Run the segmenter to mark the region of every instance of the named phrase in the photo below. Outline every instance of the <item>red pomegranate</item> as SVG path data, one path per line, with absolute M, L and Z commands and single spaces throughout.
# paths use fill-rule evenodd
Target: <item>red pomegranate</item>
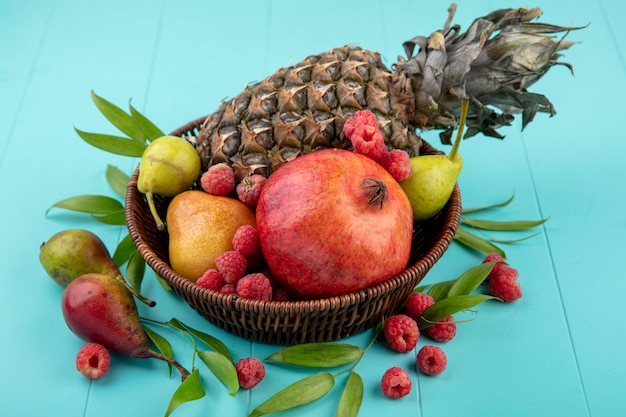
M 274 277 L 292 296 L 301 299 L 312 299 L 332 296 L 365 288 L 394 276 L 406 268 L 409 259 L 413 222 L 412 208 L 405 193 L 394 178 L 382 167 L 370 159 L 354 152 L 337 149 L 326 149 L 307 154 L 285 164 L 270 176 L 261 193 L 256 211 L 256 218 L 263 254 Z

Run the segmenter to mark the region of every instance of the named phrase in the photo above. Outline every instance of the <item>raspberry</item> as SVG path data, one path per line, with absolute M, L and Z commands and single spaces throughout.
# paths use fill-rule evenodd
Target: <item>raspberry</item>
M 494 252 L 487 254 L 482 263 L 491 262 L 495 262 L 494 266 L 485 280 L 489 280 L 493 277 L 499 274 L 502 268 L 507 266 L 506 262 L 500 254 Z
M 364 155 L 377 162 L 379 162 L 388 152 L 382 133 L 377 127 L 366 125 L 361 125 L 356 127 L 350 138 L 355 152 Z
M 418 368 L 424 373 L 428 375 L 436 375 L 441 373 L 446 369 L 447 363 L 447 358 L 444 351 L 440 347 L 429 345 L 425 345 L 418 352 L 416 360 Z
M 259 234 L 256 228 L 250 225 L 243 225 L 238 228 L 234 235 L 233 240 L 233 245 L 235 250 L 244 255 L 250 255 L 254 254 L 258 252 L 260 248 Z
M 250 207 L 256 207 L 262 189 L 266 182 L 266 178 L 259 174 L 253 174 L 253 175 L 246 177 L 237 185 L 236 190 L 239 200 L 245 204 Z
M 517 270 L 508 266 L 504 267 L 500 272 L 489 280 L 489 290 L 492 295 L 501 299 L 505 302 L 512 302 L 522 297 L 521 287 L 517 279 L 519 274 Z
M 211 166 L 207 171 L 203 173 L 200 180 L 202 189 L 206 192 L 213 195 L 226 196 L 234 190 L 235 186 L 235 177 L 233 169 L 225 163 L 218 163 L 218 164 Z
M 232 294 L 236 295 L 237 293 L 237 288 L 235 284 L 226 284 L 219 290 L 221 293 L 228 294 Z
M 244 389 L 250 389 L 257 385 L 266 375 L 266 371 L 264 365 L 260 360 L 253 358 L 241 358 L 235 365 L 235 366 L 240 387 Z
M 387 170 L 398 182 L 405 180 L 412 174 L 412 169 L 409 156 L 406 152 L 399 149 L 395 149 L 385 153 L 379 162 L 381 166 Z
M 270 281 L 263 273 L 251 273 L 240 279 L 237 283 L 237 294 L 243 298 L 270 301 L 272 300 L 272 289 Z
M 416 321 L 407 315 L 399 314 L 386 319 L 383 330 L 386 340 L 392 349 L 398 352 L 406 352 L 415 348 L 419 338 L 419 330 Z
M 247 260 L 245 256 L 234 250 L 228 251 L 221 254 L 215 259 L 216 267 L 217 271 L 221 274 L 225 283 L 235 283 L 244 276 L 247 268 Z
M 417 292 L 411 294 L 408 298 L 406 302 L 405 309 L 405 314 L 412 318 L 417 322 L 425 310 L 429 307 L 435 303 L 433 297 L 429 295 L 424 293 Z
M 442 319 L 438 322 L 427 328 L 426 331 L 427 335 L 433 340 L 439 342 L 446 342 L 451 340 L 455 337 L 456 333 L 456 324 L 453 322 L 454 320 L 453 316 L 447 316 Z
M 346 120 L 343 129 L 344 134 L 349 138 L 351 137 L 354 131 L 358 126 L 365 125 L 376 127 L 379 126 L 375 115 L 369 110 L 362 110 L 360 111 L 356 111 L 352 117 Z
M 216 291 L 220 290 L 224 284 L 222 275 L 215 269 L 208 269 L 196 282 L 196 284 L 209 289 Z
M 505 261 L 501 255 L 495 252 L 493 252 L 488 254 L 487 254 L 483 261 L 483 263 L 490 262 L 505 262 Z
M 110 365 L 110 355 L 108 350 L 103 346 L 97 343 L 86 343 L 79 351 L 76 357 L 76 369 L 89 379 L 97 379 L 103 377 L 108 372 Z
M 384 374 L 381 380 L 381 389 L 386 396 L 393 399 L 401 398 L 409 394 L 411 390 L 412 384 L 411 380 L 407 372 L 401 368 L 395 366 L 388 369 Z

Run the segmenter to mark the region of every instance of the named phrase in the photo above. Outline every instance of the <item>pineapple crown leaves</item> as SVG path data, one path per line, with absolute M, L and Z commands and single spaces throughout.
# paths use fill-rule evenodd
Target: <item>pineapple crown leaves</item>
M 395 66 L 395 76 L 402 80 L 406 90 L 416 92 L 414 106 L 411 117 L 414 123 L 422 129 L 442 129 L 440 136 L 442 143 L 450 144 L 453 130 L 458 119 L 462 98 L 469 96 L 471 104 L 467 125 L 466 138 L 481 132 L 485 135 L 502 139 L 498 127 L 511 125 L 515 114 L 522 113 L 522 129 L 532 121 L 538 111 L 555 115 L 554 107 L 547 97 L 525 90 L 555 65 L 565 65 L 573 72 L 572 65 L 558 61 L 560 52 L 572 46 L 576 42 L 565 42 L 564 37 L 570 32 L 584 27 L 566 27 L 530 21 L 543 14 L 540 8 L 501 9 L 474 20 L 465 33 L 461 32 L 459 25 L 451 25 L 457 7 L 454 3 L 449 9 L 449 15 L 443 29 L 435 32 L 428 37 L 418 36 L 403 43 L 407 59 L 400 56 Z M 559 39 L 554 38 L 556 33 L 566 33 Z

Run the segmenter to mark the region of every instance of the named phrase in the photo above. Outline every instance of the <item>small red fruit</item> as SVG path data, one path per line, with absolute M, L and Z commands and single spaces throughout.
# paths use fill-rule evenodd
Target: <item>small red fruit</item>
M 225 196 L 232 192 L 235 188 L 235 175 L 233 169 L 225 163 L 220 163 L 210 167 L 207 171 L 202 174 L 200 181 L 202 189 L 209 194 L 220 196 Z
M 383 330 L 384 335 L 387 342 L 392 349 L 398 352 L 406 352 L 414 349 L 417 344 L 420 333 L 416 321 L 407 315 L 399 314 L 386 319 Z
M 410 393 L 412 386 L 411 380 L 407 372 L 401 368 L 395 366 L 388 369 L 384 374 L 381 380 L 381 388 L 386 397 L 394 399 L 404 397 Z
M 429 345 L 425 345 L 419 351 L 416 359 L 418 367 L 425 374 L 433 376 L 441 373 L 446 369 L 447 363 L 447 358 L 444 351 L 440 347 Z
M 425 331 L 430 338 L 435 341 L 440 342 L 447 342 L 451 340 L 456 336 L 456 332 L 457 328 L 452 315 L 445 317 L 426 329 Z
M 256 212 L 257 226 L 263 253 L 274 278 L 296 298 L 312 299 L 336 295 L 368 287 L 396 275 L 405 268 L 409 260 L 413 223 L 412 209 L 404 191 L 387 171 L 369 158 L 354 152 L 338 149 L 326 149 L 304 155 L 282 166 L 269 177 L 261 193 Z
M 86 343 L 79 351 L 76 357 L 76 369 L 89 379 L 97 379 L 103 377 L 108 372 L 110 365 L 110 355 L 108 350 L 103 346 L 97 343 Z
M 242 389 L 250 389 L 257 385 L 266 375 L 266 371 L 263 363 L 259 360 L 255 358 L 241 358 L 235 365 L 239 384 Z

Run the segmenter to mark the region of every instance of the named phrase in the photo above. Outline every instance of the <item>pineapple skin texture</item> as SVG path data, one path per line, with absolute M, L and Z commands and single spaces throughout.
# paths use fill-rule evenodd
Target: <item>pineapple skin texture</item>
M 352 46 L 343 46 L 321 54 L 309 56 L 294 66 L 280 69 L 263 81 L 247 87 L 237 96 L 221 105 L 216 112 L 208 116 L 200 128 L 196 140 L 196 148 L 201 158 L 203 171 L 213 164 L 224 162 L 233 167 L 237 180 L 254 173 L 268 176 L 283 164 L 303 154 L 330 147 L 352 149 L 342 130 L 345 120 L 359 110 L 369 109 L 376 115 L 388 148 L 405 150 L 411 158 L 418 155 L 422 140 L 416 134 L 417 129 L 440 129 L 441 142 L 449 145 L 452 132 L 457 126 L 462 100 L 470 100 L 466 138 L 478 134 L 503 139 L 499 127 L 511 125 L 515 114 L 522 115 L 522 130 L 538 112 L 555 114 L 554 106 L 546 96 L 528 91 L 528 87 L 535 83 L 554 65 L 573 66 L 560 60 L 561 52 L 576 43 L 563 39 L 568 32 L 584 28 L 530 22 L 543 14 L 540 8 L 501 9 L 476 19 L 463 34 L 458 25 L 450 25 L 457 7 L 452 4 L 444 28 L 427 36 L 417 36 L 403 44 L 408 59 L 399 57 L 392 71 L 383 64 L 379 53 Z M 564 33 L 562 38 L 555 37 L 555 33 Z
M 303 154 L 326 148 L 353 149 L 343 132 L 344 121 L 358 110 L 368 109 L 376 115 L 388 149 L 403 149 L 411 156 L 418 156 L 421 140 L 409 122 L 410 110 L 414 104 L 401 81 L 383 63 L 379 53 L 351 46 L 344 46 L 318 55 L 312 55 L 292 67 L 282 68 L 263 81 L 247 87 L 237 96 L 223 103 L 216 112 L 208 116 L 199 130 L 196 147 L 201 157 L 203 171 L 217 163 L 226 163 L 233 167 L 238 181 L 254 173 L 268 176 L 283 164 Z

